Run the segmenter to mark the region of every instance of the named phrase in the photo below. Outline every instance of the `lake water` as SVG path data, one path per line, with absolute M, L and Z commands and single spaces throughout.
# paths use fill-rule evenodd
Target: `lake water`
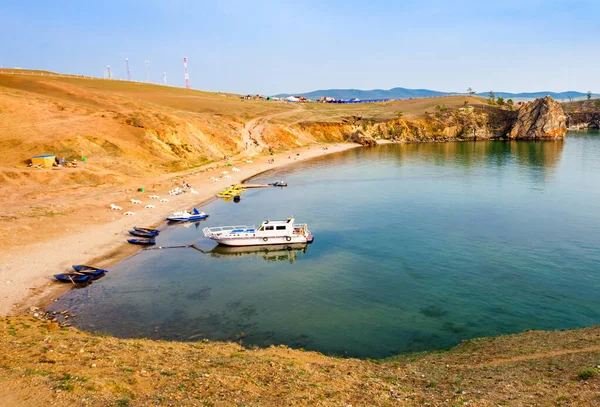
M 282 344 L 339 355 L 380 358 L 404 352 L 450 347 L 468 338 L 519 332 L 530 329 L 562 329 L 600 324 L 600 134 L 571 132 L 564 141 L 528 142 L 493 142 L 393 145 L 355 149 L 263 174 L 252 181 L 265 182 L 285 178 L 290 187 L 245 191 L 239 204 L 217 200 L 201 207 L 211 215 L 208 221 L 195 225 L 169 227 L 158 238 L 159 245 L 175 245 L 196 242 L 202 251 L 191 248 L 145 251 L 111 268 L 109 275 L 84 289 L 72 290 L 51 306 L 55 310 L 69 309 L 77 314 L 80 328 L 126 337 L 187 340 L 242 340 L 244 345 Z M 258 224 L 265 219 L 282 219 L 293 215 L 298 222 L 308 222 L 316 242 L 301 249 L 249 252 L 211 251 L 215 244 L 202 238 L 202 227 L 233 224 Z

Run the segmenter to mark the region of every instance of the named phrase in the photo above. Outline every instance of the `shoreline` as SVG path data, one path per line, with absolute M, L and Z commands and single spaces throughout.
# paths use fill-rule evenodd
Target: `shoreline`
M 188 173 L 164 174 L 163 178 L 184 178 L 198 194 L 188 193 L 169 197 L 169 202 L 164 204 L 147 200 L 148 195 L 156 194 L 162 197 L 167 193 L 167 186 L 163 185 L 160 191 L 122 193 L 121 200 L 133 197 L 157 205 L 155 210 L 115 202 L 114 196 L 112 201 L 123 207 L 123 211 L 118 211 L 110 221 L 92 225 L 93 231 L 86 230 L 88 221 L 82 218 L 76 225 L 80 231 L 46 239 L 30 245 L 13 247 L 10 253 L 0 256 L 0 284 L 2 295 L 0 299 L 0 316 L 14 316 L 26 314 L 31 307 L 44 308 L 57 297 L 72 289 L 72 285 L 54 282 L 53 275 L 67 270 L 73 264 L 93 264 L 98 267 L 107 268 L 140 252 L 140 247 L 126 243 L 127 230 L 135 226 L 161 228 L 167 225 L 165 218 L 167 214 L 175 211 L 203 205 L 216 198 L 216 194 L 226 186 L 233 184 L 240 184 L 262 173 L 295 163 L 360 147 L 361 145 L 354 143 L 318 143 L 270 155 L 262 154 L 251 157 L 237 156 L 228 161 L 233 167 L 227 167 L 227 162 L 209 164 L 206 169 L 191 169 Z M 218 177 L 221 171 L 238 166 L 243 171 L 230 174 L 231 178 L 219 183 L 208 180 L 210 176 Z M 97 210 L 109 210 L 110 200 L 104 199 Z M 135 216 L 123 216 L 124 211 L 135 210 Z M 272 158 L 274 163 L 266 162 Z M 254 161 L 247 164 L 246 160 Z

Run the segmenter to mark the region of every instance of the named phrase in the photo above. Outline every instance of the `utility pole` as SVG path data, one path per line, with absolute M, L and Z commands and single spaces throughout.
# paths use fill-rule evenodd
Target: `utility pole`
M 129 81 L 131 81 L 131 72 L 128 58 L 125 58 L 126 65 L 127 71 L 128 82 Z
M 185 57 L 183 58 L 184 64 L 184 70 L 185 86 L 188 90 L 189 89 L 191 88 L 187 62 L 187 57 Z

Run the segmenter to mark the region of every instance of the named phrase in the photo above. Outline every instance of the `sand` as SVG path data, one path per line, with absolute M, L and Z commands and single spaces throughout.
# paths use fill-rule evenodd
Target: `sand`
M 232 172 L 229 166 L 230 179 L 223 179 L 219 182 L 210 181 L 209 177 L 221 177 L 220 172 L 227 169 L 225 161 L 208 166 L 216 168 L 201 172 L 197 169 L 190 173 L 168 174 L 157 179 L 149 180 L 144 185 L 160 184 L 155 191 L 137 192 L 133 185 L 130 192 L 120 186 L 116 192 L 101 188 L 92 195 L 87 189 L 68 196 L 69 216 L 53 219 L 43 219 L 39 228 L 51 230 L 51 233 L 32 233 L 32 244 L 24 244 L 18 239 L 5 239 L 0 258 L 0 316 L 24 314 L 31 306 L 42 306 L 72 287 L 67 284 L 56 282 L 51 275 L 70 270 L 72 264 L 90 264 L 100 267 L 106 267 L 138 252 L 140 248 L 127 243 L 128 230 L 134 226 L 155 227 L 163 223 L 166 216 L 170 213 L 200 205 L 211 199 L 224 188 L 262 172 L 319 156 L 342 151 L 360 146 L 352 143 L 317 144 L 270 156 L 262 155 L 249 158 L 238 157 L 230 162 L 242 172 Z M 168 196 L 169 190 L 181 185 L 181 179 L 185 179 L 198 194 L 188 193 L 175 196 Z M 166 204 L 154 199 L 149 199 L 150 194 L 170 199 Z M 11 236 L 10 224 L 3 223 L 3 232 Z M 128 201 L 133 198 L 143 201 L 143 205 L 134 205 Z M 122 211 L 110 210 L 110 203 L 123 207 Z M 144 209 L 147 204 L 156 205 L 154 209 Z M 136 212 L 133 216 L 122 215 L 127 211 Z M 276 161 L 271 164 L 267 161 L 272 158 Z M 18 234 L 16 226 L 12 233 Z M 246 159 L 251 159 L 253 163 L 247 163 Z

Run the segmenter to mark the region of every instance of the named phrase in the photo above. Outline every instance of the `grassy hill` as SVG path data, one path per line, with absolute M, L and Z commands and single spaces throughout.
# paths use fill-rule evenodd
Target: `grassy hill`
M 403 355 L 380 361 L 335 358 L 280 346 L 263 349 L 246 349 L 235 343 L 207 342 L 169 342 L 140 339 L 121 339 L 93 335 L 29 317 L 0 319 L 0 404 L 8 406 L 57 405 L 137 406 L 149 405 L 198 406 L 415 406 L 597 406 L 600 402 L 600 328 L 547 332 L 533 331 L 515 335 L 466 341 L 452 350 Z
M 188 169 L 244 151 L 247 143 L 256 147 L 258 151 L 279 150 L 325 140 L 322 136 L 293 127 L 300 123 L 342 123 L 350 117 L 363 117 L 378 120 L 393 119 L 401 112 L 407 116 L 418 116 L 442 103 L 449 107 L 461 106 L 466 97 L 443 98 L 356 105 L 293 104 L 282 102 L 241 100 L 238 95 L 212 93 L 141 83 L 86 78 L 55 76 L 48 72 L 17 71 L 17 74 L 0 74 L 0 149 L 2 155 L 0 187 L 33 179 L 46 182 L 45 178 L 28 168 L 27 161 L 33 155 L 52 153 L 68 159 L 88 157 L 87 171 L 74 181 L 55 174 L 51 179 L 58 184 L 77 182 L 96 184 L 108 177 L 114 183 L 130 177 L 141 177 Z M 470 102 L 479 103 L 475 98 L 469 98 Z

